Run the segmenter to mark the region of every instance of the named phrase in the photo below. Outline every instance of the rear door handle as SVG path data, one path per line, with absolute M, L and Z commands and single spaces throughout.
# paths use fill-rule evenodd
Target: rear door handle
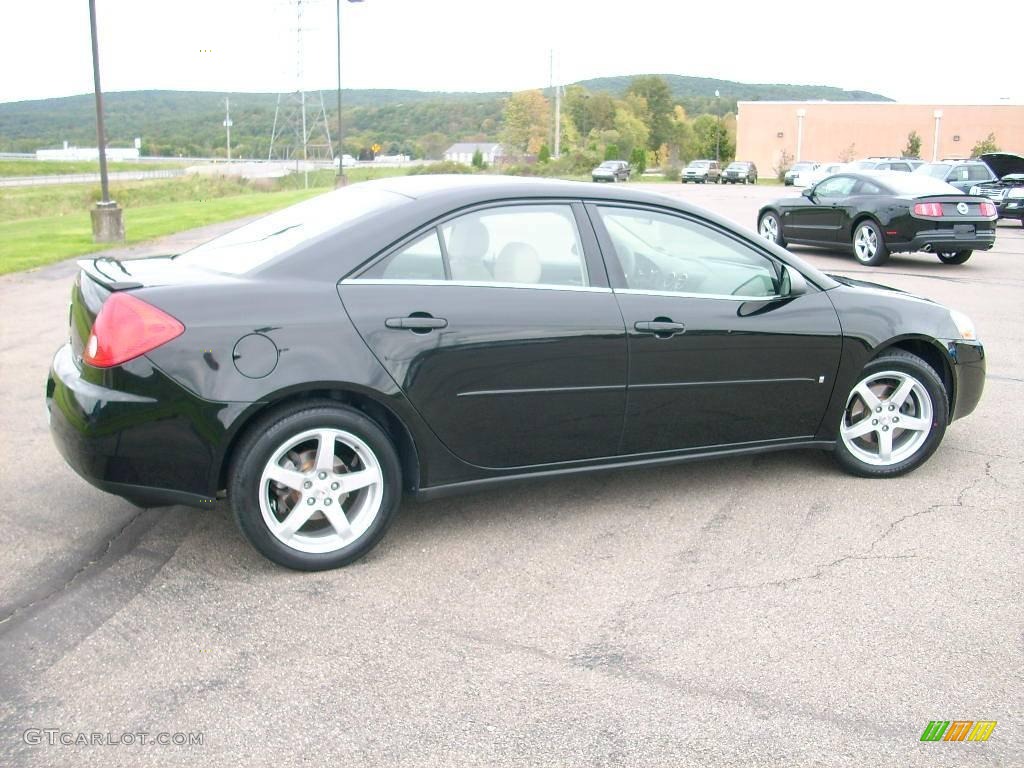
M 448 322 L 445 318 L 437 318 L 427 315 L 413 315 L 408 317 L 396 318 L 389 318 L 385 320 L 385 327 L 392 329 L 402 329 L 411 330 L 415 332 L 428 332 L 435 329 L 447 328 Z
M 651 333 L 660 338 L 667 338 L 685 332 L 685 324 L 672 321 L 667 318 L 659 318 L 653 321 L 639 321 L 635 323 L 634 327 L 636 331 L 646 333 Z

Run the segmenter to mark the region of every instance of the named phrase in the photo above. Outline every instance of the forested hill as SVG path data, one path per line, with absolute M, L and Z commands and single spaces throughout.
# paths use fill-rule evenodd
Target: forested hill
M 385 150 L 437 156 L 451 142 L 496 140 L 501 129 L 505 92 L 458 93 L 399 90 L 347 90 L 343 92 L 346 151 L 354 151 L 371 143 L 380 143 Z M 224 93 L 183 91 L 131 91 L 104 94 L 108 134 L 113 146 L 130 146 L 136 136 L 142 137 L 144 154 L 206 156 L 224 153 Z M 92 94 L 0 104 L 0 151 L 31 151 L 43 147 L 59 147 L 63 141 L 85 146 L 95 145 L 94 108 Z M 765 85 L 663 74 L 675 100 L 691 115 L 734 110 L 736 100 L 809 99 L 854 100 L 888 100 L 880 95 L 825 86 Z M 263 157 L 268 150 L 278 95 L 266 93 L 232 93 L 231 97 L 232 137 L 235 157 Z M 623 95 L 633 75 L 589 80 L 579 83 L 592 92 L 607 92 L 616 97 Z M 333 131 L 336 99 L 335 91 L 326 90 L 322 93 Z M 319 109 L 319 93 L 311 92 L 312 112 Z M 721 99 L 714 98 L 715 88 L 720 91 Z

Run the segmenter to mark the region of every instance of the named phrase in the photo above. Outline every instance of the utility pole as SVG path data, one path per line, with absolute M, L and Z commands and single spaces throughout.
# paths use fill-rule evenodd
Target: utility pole
M 226 116 L 223 124 L 226 130 L 227 163 L 230 163 L 232 158 L 231 153 L 231 135 L 230 130 L 233 123 L 230 118 L 230 110 L 229 97 L 226 97 L 225 101 L 226 105 Z
M 554 157 L 557 159 L 560 155 L 560 102 L 561 86 L 557 85 L 555 93 L 555 129 L 554 152 Z
M 94 242 L 122 242 L 125 238 L 122 211 L 115 202 L 110 199 L 106 158 L 106 145 L 99 60 L 95 0 L 89 0 L 92 51 L 97 127 L 97 140 L 101 185 L 101 200 L 91 211 L 92 226 Z
M 341 71 L 341 0 L 336 0 L 337 44 L 337 134 L 338 147 L 337 154 L 339 164 L 335 187 L 345 186 L 347 182 L 344 171 L 344 156 L 342 140 L 342 94 Z
M 716 113 L 718 118 L 718 122 L 716 132 L 716 162 L 720 162 L 720 149 L 721 127 L 721 115 L 720 92 L 716 88 L 715 92 L 716 102 Z

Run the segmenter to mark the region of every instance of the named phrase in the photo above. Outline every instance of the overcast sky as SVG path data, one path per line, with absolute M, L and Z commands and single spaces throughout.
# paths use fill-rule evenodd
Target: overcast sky
M 905 102 L 1023 103 L 1024 91 L 1019 65 L 1009 65 L 1010 48 L 988 42 L 991 22 L 979 23 L 977 7 L 991 8 L 1018 35 L 1024 13 L 1015 3 L 972 5 L 863 0 L 855 6 L 819 0 L 693 3 L 646 0 L 613 3 L 594 0 L 369 0 L 356 4 L 343 2 L 343 80 L 345 87 L 467 91 L 517 90 L 543 86 L 548 82 L 548 49 L 556 50 L 556 80 L 570 82 L 605 75 L 664 73 L 717 77 L 745 82 L 822 84 L 877 92 Z M 295 90 L 297 78 L 295 3 L 283 0 L 97 0 L 104 91 L 151 89 L 272 92 Z M 92 92 L 88 0 L 1 0 L 0 27 L 0 103 Z M 336 82 L 335 0 L 311 0 L 304 11 L 305 87 L 333 88 Z M 969 35 L 957 30 L 969 21 Z

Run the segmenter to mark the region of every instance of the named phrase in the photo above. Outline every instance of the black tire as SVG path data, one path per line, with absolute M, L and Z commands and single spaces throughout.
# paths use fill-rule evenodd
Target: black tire
M 973 252 L 972 250 L 961 250 L 963 251 L 951 252 L 940 252 L 936 254 L 941 262 L 945 264 L 963 264 L 970 258 Z
M 766 211 L 761 217 L 758 222 L 758 232 L 761 233 L 762 222 L 767 218 L 772 218 L 775 222 L 776 235 L 774 242 L 781 247 L 785 248 L 787 243 L 783 235 L 780 217 L 773 211 Z
M 229 495 L 238 527 L 254 548 L 273 562 L 292 569 L 306 571 L 326 570 L 350 564 L 367 554 L 380 540 L 393 520 L 401 499 L 401 464 L 390 439 L 380 426 L 363 413 L 327 400 L 321 400 L 300 404 L 276 412 L 254 424 L 239 444 L 229 474 Z M 290 438 L 311 429 L 332 428 L 342 430 L 358 438 L 369 448 L 380 467 L 382 494 L 379 508 L 368 528 L 354 540 L 333 551 L 320 553 L 307 552 L 288 546 L 272 533 L 264 519 L 260 504 L 261 477 L 274 452 Z
M 948 393 L 939 374 L 921 358 L 903 350 L 893 350 L 884 353 L 869 362 L 858 376 L 854 386 L 873 374 L 895 371 L 911 375 L 922 384 L 931 402 L 932 424 L 930 432 L 913 454 L 898 462 L 882 466 L 865 462 L 849 450 L 840 432 L 853 398 L 853 390 L 847 395 L 848 401 L 836 429 L 836 447 L 834 453 L 835 459 L 844 470 L 857 476 L 873 478 L 886 478 L 899 476 L 910 472 L 920 466 L 935 452 L 942 440 L 948 423 L 949 413 Z
M 863 219 L 854 228 L 851 244 L 857 261 L 866 266 L 881 266 L 889 260 L 890 253 L 886 244 L 882 233 L 878 226 L 871 219 Z M 862 256 L 858 250 L 857 245 L 858 236 L 864 228 L 873 232 L 876 244 L 874 253 Z

